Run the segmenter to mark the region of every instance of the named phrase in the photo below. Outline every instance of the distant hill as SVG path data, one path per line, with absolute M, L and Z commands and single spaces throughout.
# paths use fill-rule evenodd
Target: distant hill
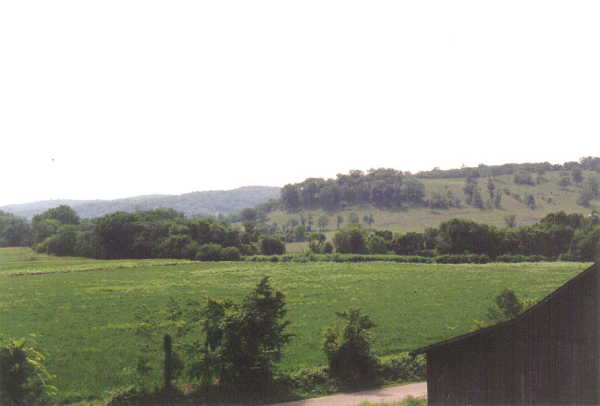
M 178 195 L 150 195 L 111 200 L 52 200 L 3 206 L 0 210 L 8 212 L 28 219 L 51 208 L 63 205 L 70 205 L 82 218 L 89 218 L 101 216 L 112 212 L 119 211 L 133 212 L 139 210 L 149 210 L 159 208 L 170 208 L 183 213 L 187 216 L 200 215 L 227 215 L 238 212 L 244 208 L 253 207 L 267 202 L 272 199 L 278 199 L 280 195 L 280 187 L 248 186 L 231 190 L 221 191 L 209 191 L 195 192 Z
M 512 215 L 516 225 L 529 225 L 537 222 L 549 213 L 559 211 L 588 214 L 595 210 L 600 212 L 600 158 L 588 157 L 579 161 L 560 164 L 540 163 L 512 164 L 443 170 L 438 169 L 414 174 L 391 169 L 376 169 L 365 172 L 357 171 L 339 175 L 333 179 L 310 178 L 300 183 L 285 185 L 282 189 L 282 197 L 278 205 L 271 205 L 272 209 L 267 214 L 267 222 L 284 230 L 288 230 L 298 224 L 312 224 L 312 230 L 322 230 L 330 234 L 337 229 L 337 216 L 342 218 L 342 227 L 348 224 L 353 218 L 368 228 L 391 230 L 397 232 L 422 231 L 453 218 L 463 218 L 504 228 Z M 319 227 L 319 218 L 325 219 L 326 227 Z

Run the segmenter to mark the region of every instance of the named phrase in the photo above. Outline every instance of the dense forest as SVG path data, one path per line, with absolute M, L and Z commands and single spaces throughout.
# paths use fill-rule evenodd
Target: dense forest
M 392 169 L 370 169 L 366 174 L 361 171 L 355 170 L 346 175 L 339 174 L 336 179 L 329 179 L 311 178 L 297 184 L 289 184 L 283 187 L 281 194 L 281 204 L 288 210 L 309 209 L 322 208 L 328 210 L 332 210 L 358 204 L 370 203 L 377 206 L 394 208 L 406 205 L 423 205 L 425 193 L 423 184 L 409 174 Z

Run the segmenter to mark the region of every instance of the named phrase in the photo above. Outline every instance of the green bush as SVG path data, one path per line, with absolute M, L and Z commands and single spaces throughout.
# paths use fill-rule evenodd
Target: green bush
M 377 357 L 379 366 L 374 372 L 374 381 L 390 383 L 422 381 L 426 379 L 426 359 L 424 355 L 414 356 L 408 353 L 400 353 L 400 354 L 382 357 Z M 290 373 L 285 376 L 285 381 L 287 386 L 296 393 L 306 395 L 322 395 L 330 393 L 335 393 L 344 388 L 344 385 L 340 386 L 340 381 L 331 377 L 328 367 L 324 366 L 301 369 Z
M 221 260 L 226 261 L 238 261 L 241 259 L 241 255 L 239 249 L 235 247 L 226 247 L 221 250 Z
M 193 368 L 193 376 L 210 385 L 214 379 L 218 380 L 220 389 L 225 393 L 235 393 L 246 396 L 241 399 L 264 399 L 273 389 L 275 366 L 281 359 L 284 347 L 293 336 L 284 332 L 290 322 L 283 320 L 287 312 L 284 294 L 271 287 L 268 277 L 264 277 L 255 288 L 238 303 L 227 300 L 219 301 L 209 299 L 207 306 L 203 313 L 207 320 L 202 326 L 206 342 L 196 344 L 189 349 L 199 357 Z M 189 322 L 196 324 L 198 320 L 194 318 Z
M 375 323 L 367 315 L 362 313 L 360 309 L 352 309 L 347 312 L 336 313 L 340 320 L 335 324 L 329 327 L 326 332 L 323 344 L 323 349 L 327 358 L 330 377 L 339 381 L 343 386 L 358 387 L 374 384 L 377 380 L 378 359 L 371 353 L 371 343 L 373 339 L 369 330 L 375 327 Z
M 52 398 L 56 393 L 56 388 L 50 384 L 54 377 L 49 373 L 43 364 L 44 356 L 25 339 L 12 339 L 0 343 L 0 404 L 7 406 L 34 405 L 41 405 L 49 403 Z
M 486 255 L 480 254 L 456 254 L 454 255 L 439 255 L 434 258 L 436 263 L 447 264 L 462 264 L 466 263 L 477 264 L 484 264 L 490 262 L 490 258 Z
M 260 250 L 262 254 L 267 255 L 276 255 L 285 253 L 285 245 L 282 241 L 277 238 L 269 236 L 263 236 L 260 241 Z
M 504 254 L 498 256 L 495 261 L 498 262 L 514 263 L 527 262 L 541 262 L 550 261 L 550 259 L 541 255 L 531 255 L 509 254 Z
M 558 258 L 559 261 L 576 262 L 582 261 L 582 259 L 578 257 L 578 256 L 571 253 L 562 253 L 564 254 L 560 254 Z
M 383 380 L 391 382 L 401 382 L 420 381 L 426 379 L 426 359 L 424 355 L 414 356 L 406 352 L 396 355 L 388 356 L 379 358 L 380 367 L 379 368 L 378 374 Z
M 328 368 L 324 366 L 319 367 L 305 368 L 291 373 L 287 375 L 287 382 L 290 389 L 300 393 L 309 394 L 313 393 L 317 394 L 330 393 L 336 392 L 337 388 L 334 382 L 330 378 Z
M 196 260 L 203 261 L 219 261 L 221 258 L 221 254 L 222 246 L 218 244 L 205 244 L 200 247 L 196 255 Z
M 274 256 L 256 255 L 244 257 L 246 261 L 255 262 L 296 262 L 300 263 L 315 262 L 370 262 L 383 261 L 403 263 L 433 263 L 433 258 L 418 256 L 401 256 L 390 254 L 377 255 L 359 254 L 320 254 L 306 253 L 308 254 L 284 255 Z

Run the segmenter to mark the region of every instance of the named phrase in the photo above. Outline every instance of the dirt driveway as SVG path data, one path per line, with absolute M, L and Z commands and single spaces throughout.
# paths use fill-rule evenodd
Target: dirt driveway
M 425 381 L 419 383 L 409 384 L 360 392 L 345 394 L 341 394 L 323 397 L 304 400 L 281 403 L 272 406 L 354 406 L 366 401 L 373 403 L 396 402 L 404 400 L 409 395 L 416 397 L 426 397 L 427 391 L 427 386 Z

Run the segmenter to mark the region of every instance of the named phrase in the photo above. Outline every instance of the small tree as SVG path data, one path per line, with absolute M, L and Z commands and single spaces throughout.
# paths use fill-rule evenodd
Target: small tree
M 326 238 L 325 234 L 321 233 L 316 233 L 314 232 L 310 234 L 308 239 L 309 243 L 309 247 L 312 252 L 317 253 L 322 253 L 324 245 Z
M 24 339 L 11 339 L 0 344 L 0 404 L 5 406 L 46 405 L 56 393 L 56 388 L 50 384 L 54 376 L 48 373 L 43 363 L 45 357 Z
M 226 247 L 221 250 L 221 260 L 226 261 L 238 261 L 241 259 L 241 255 L 240 250 L 236 247 Z
M 282 241 L 277 238 L 269 236 L 263 236 L 260 241 L 260 245 L 261 253 L 265 255 L 277 255 L 285 253 L 285 245 Z
M 368 214 L 363 216 L 363 222 L 371 227 L 374 222 L 374 218 L 372 214 Z
M 195 259 L 201 261 L 217 261 L 221 260 L 221 254 L 222 246 L 218 244 L 204 244 L 199 248 Z
M 323 345 L 323 349 L 328 360 L 329 373 L 332 378 L 337 379 L 343 384 L 354 387 L 372 384 L 376 380 L 378 363 L 377 359 L 371 352 L 370 346 L 373 338 L 369 330 L 376 326 L 368 315 L 362 313 L 360 309 L 352 309 L 347 312 L 336 313 L 340 320 L 326 330 Z
M 581 169 L 579 168 L 574 168 L 571 172 L 572 181 L 578 184 L 582 182 L 583 180 L 583 174 Z
M 351 225 L 345 229 L 339 230 L 334 234 L 333 241 L 337 252 L 342 253 L 360 253 L 364 254 L 368 252 L 366 244 L 367 235 L 364 229 L 358 225 Z
M 526 198 L 526 204 L 529 209 L 534 210 L 536 207 L 536 203 L 535 198 L 532 194 L 528 194 Z
M 183 367 L 183 363 L 178 356 L 173 350 L 172 345 L 172 339 L 169 334 L 165 334 L 163 338 L 163 347 L 164 357 L 163 372 L 164 390 L 173 390 L 173 380 L 178 377 Z
M 212 377 L 217 378 L 221 389 L 226 392 L 246 395 L 253 394 L 263 397 L 271 390 L 275 364 L 281 359 L 283 348 L 293 336 L 284 332 L 290 322 L 282 321 L 286 314 L 284 294 L 271 288 L 268 277 L 264 277 L 257 285 L 256 288 L 239 303 L 210 300 L 204 314 L 205 321 L 203 328 L 205 335 L 204 348 L 200 350 L 202 358 L 195 366 L 193 371 L 196 377 L 203 377 L 208 380 Z
M 579 195 L 577 200 L 577 204 L 584 207 L 590 207 L 591 202 L 593 199 L 593 195 L 591 191 L 587 189 L 584 189 Z
M 337 215 L 336 218 L 336 228 L 339 229 L 342 224 L 343 224 L 344 220 L 343 216 L 341 215 Z
M 367 249 L 370 254 L 384 254 L 388 252 L 390 248 L 388 243 L 381 236 L 374 234 L 370 234 L 367 239 Z
M 495 199 L 495 191 L 496 187 L 494 182 L 493 182 L 492 178 L 488 178 L 487 187 L 488 192 L 490 201 Z
M 319 229 L 321 232 L 325 231 L 329 223 L 329 217 L 325 215 L 323 215 L 319 217 L 318 222 Z
M 502 196 L 503 196 L 501 191 L 497 191 L 494 198 L 494 206 L 496 209 L 500 209 L 502 206 Z
M 473 192 L 472 203 L 473 206 L 481 209 L 485 208 L 485 204 L 479 188 L 478 188 Z
M 508 215 L 507 214 L 504 218 L 504 221 L 507 227 L 510 228 L 514 228 L 516 225 L 516 215 L 512 214 Z
M 560 180 L 559 181 L 559 186 L 562 188 L 566 188 L 572 184 L 570 178 L 566 176 L 562 176 Z
M 495 298 L 495 306 L 490 307 L 488 310 L 487 317 L 488 321 L 492 324 L 513 319 L 523 311 L 523 304 L 517 297 L 513 291 L 509 289 L 506 289 Z

